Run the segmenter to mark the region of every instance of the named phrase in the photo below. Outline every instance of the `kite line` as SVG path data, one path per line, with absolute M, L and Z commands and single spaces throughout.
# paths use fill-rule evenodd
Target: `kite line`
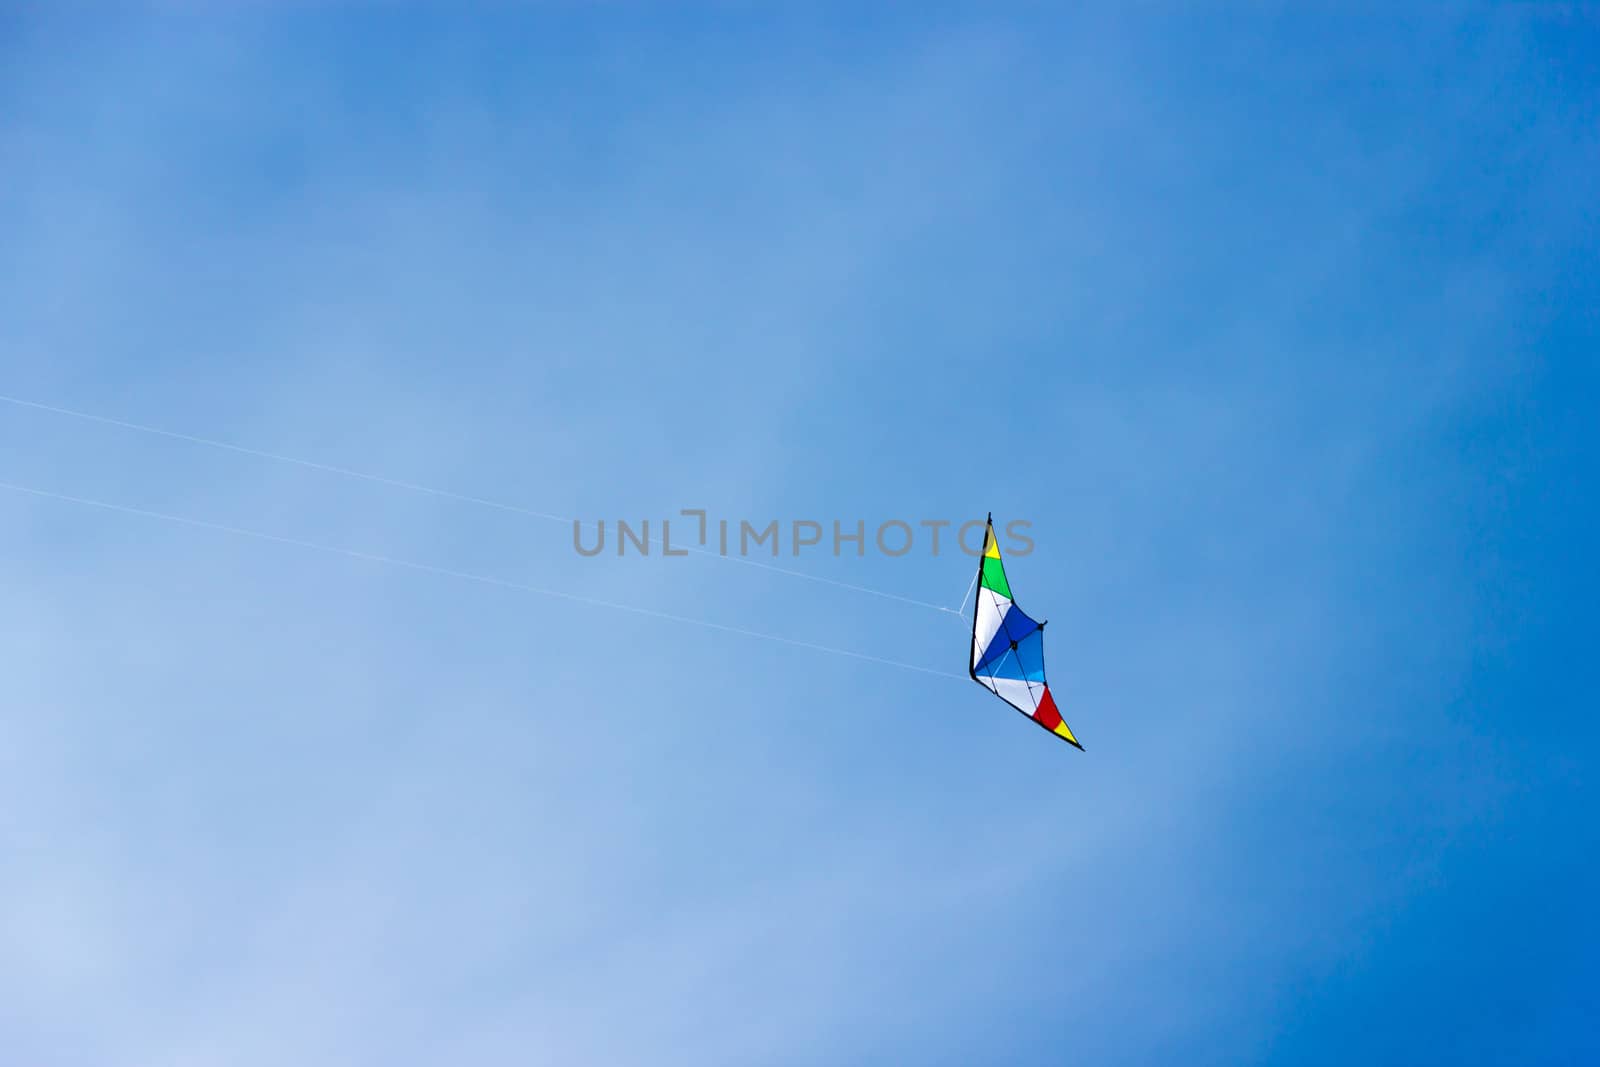
M 0 489 L 36 497 L 244 537 L 496 587 L 511 591 L 553 598 L 719 631 L 940 677 L 962 679 L 961 675 L 850 650 L 662 611 L 651 608 L 572 593 L 424 563 L 387 556 L 111 502 L 59 493 L 0 481 Z
M 0 393 L 0 401 L 20 407 L 198 445 L 388 487 L 538 519 L 593 528 L 595 524 L 496 500 L 297 457 L 252 448 L 232 443 L 12 396 Z M 960 617 L 960 610 L 882 590 L 841 581 L 739 556 L 729 556 L 699 546 L 680 546 L 691 552 L 788 576 Z M 651 538 L 650 544 L 666 544 Z
M 964 615 L 965 605 L 968 599 L 971 595 L 978 582 L 979 574 L 975 573 L 973 579 L 969 582 L 969 586 L 961 601 L 956 613 L 959 615 Z

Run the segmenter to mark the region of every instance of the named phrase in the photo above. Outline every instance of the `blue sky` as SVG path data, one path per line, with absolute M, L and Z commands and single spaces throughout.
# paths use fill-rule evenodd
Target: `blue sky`
M 299 8 L 282 14 L 4 15 L 0 29 L 0 393 L 570 516 L 656 518 L 689 506 L 752 519 L 1029 518 L 1038 550 L 1010 566 L 1020 602 L 1049 621 L 1052 688 L 1087 752 L 1055 743 L 968 682 L 9 491 L 0 495 L 0 1045 L 27 1064 L 1028 1063 L 1575 1063 L 1600 1053 L 1593 711 L 1595 264 L 1600 40 L 1588 15 L 1460 9 L 1340 16 L 1253 6 L 1225 15 L 1023 9 L 539 9 L 463 17 Z M 706 559 L 580 560 L 562 525 L 0 403 L 0 481 L 689 615 L 962 674 L 967 636 L 949 615 Z M 972 576 L 965 556 L 798 560 L 809 573 L 953 605 Z

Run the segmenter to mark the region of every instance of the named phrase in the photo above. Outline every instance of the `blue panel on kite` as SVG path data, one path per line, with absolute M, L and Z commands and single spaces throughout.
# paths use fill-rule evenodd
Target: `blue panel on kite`
M 1043 640 L 1042 630 L 1036 628 L 1032 633 L 1019 642 L 1014 650 L 1006 644 L 989 667 L 981 669 L 976 673 L 994 678 L 1020 680 L 1043 683 L 1045 679 L 1042 644 Z
M 1030 635 L 1040 632 L 1039 624 L 1012 603 L 1002 618 L 1000 629 L 973 669 L 979 673 L 992 673 L 991 666 L 1003 658 L 1010 650 L 1011 642 L 1019 642 Z

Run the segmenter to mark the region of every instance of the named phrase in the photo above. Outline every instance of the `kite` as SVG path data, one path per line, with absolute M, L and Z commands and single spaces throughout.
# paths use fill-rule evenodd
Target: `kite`
M 1043 622 L 1033 620 L 1014 603 L 999 551 L 991 516 L 987 524 L 984 551 L 979 564 L 977 597 L 974 608 L 972 656 L 969 671 L 970 677 L 1046 730 L 1082 750 L 1083 747 L 1060 716 L 1045 679 L 1043 656 Z

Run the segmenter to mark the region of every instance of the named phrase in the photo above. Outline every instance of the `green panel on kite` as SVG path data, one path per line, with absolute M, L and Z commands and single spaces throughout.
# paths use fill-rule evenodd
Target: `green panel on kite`
M 1010 600 L 1011 592 L 1000 558 L 986 557 L 983 561 L 981 584 L 983 588 L 989 589 Z

